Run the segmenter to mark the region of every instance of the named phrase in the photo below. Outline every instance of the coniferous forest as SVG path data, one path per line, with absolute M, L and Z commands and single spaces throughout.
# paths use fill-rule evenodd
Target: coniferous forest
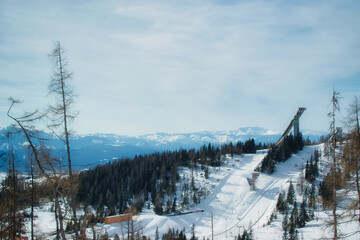
M 304 143 L 302 136 L 302 134 L 298 134 L 300 135 L 294 137 L 291 133 L 290 135 L 286 136 L 280 146 L 273 145 L 268 152 L 266 156 L 265 156 L 257 170 L 258 170 L 264 173 L 272 173 L 275 171 L 276 163 L 284 162 L 285 161 L 290 158 L 293 153 L 297 153 L 299 151 L 303 149 Z
M 110 215 L 123 212 L 130 207 L 130 206 L 140 212 L 145 202 L 150 199 L 154 206 L 156 214 L 165 214 L 163 207 L 165 203 L 161 201 L 165 195 L 170 196 L 174 196 L 173 201 L 176 197 L 176 184 L 179 179 L 178 171 L 179 167 L 194 167 L 199 166 L 203 171 L 206 176 L 208 166 L 214 167 L 221 165 L 222 157 L 227 154 L 233 155 L 234 154 L 255 153 L 257 149 L 261 149 L 267 146 L 260 144 L 256 145 L 254 139 L 250 139 L 244 143 L 240 141 L 234 145 L 231 143 L 220 146 L 216 146 L 209 144 L 204 146 L 198 150 L 193 149 L 187 150 L 183 149 L 176 151 L 157 152 L 152 154 L 135 156 L 133 159 L 129 158 L 125 158 L 79 173 L 79 179 L 78 200 L 86 205 L 90 205 L 105 215 Z M 172 201 L 172 207 L 165 212 L 167 213 L 176 211 L 175 205 Z

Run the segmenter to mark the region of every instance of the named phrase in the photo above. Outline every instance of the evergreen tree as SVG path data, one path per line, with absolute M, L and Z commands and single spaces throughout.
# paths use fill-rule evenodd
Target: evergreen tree
M 285 137 L 281 145 L 277 146 L 273 145 L 270 149 L 267 154 L 262 161 L 258 168 L 261 172 L 266 172 L 270 174 L 274 172 L 276 163 L 283 162 L 290 158 L 291 154 L 297 152 L 303 148 L 303 143 L 302 136 L 300 133 L 299 136 L 295 137 L 291 134 L 290 135 Z
M 284 214 L 288 209 L 287 206 L 286 198 L 285 200 L 286 195 L 284 191 L 281 191 L 279 194 L 278 200 L 276 205 L 277 209 L 279 212 Z
M 298 223 L 298 227 L 300 228 L 305 227 L 306 222 L 310 221 L 309 220 L 309 217 L 307 211 L 306 201 L 305 197 L 304 197 L 300 207 L 300 209 Z
M 287 196 L 286 201 L 288 204 L 292 204 L 295 200 L 296 202 L 296 199 L 295 190 L 293 186 L 292 181 L 290 181 L 290 186 L 289 184 L 288 192 Z
M 288 238 L 289 224 L 289 220 L 288 211 L 286 211 L 284 216 L 283 219 L 282 223 L 283 235 L 282 239 L 285 240 L 289 239 Z
M 205 172 L 204 173 L 205 179 L 208 179 L 209 177 L 209 171 L 208 167 L 205 167 Z
M 176 196 L 173 201 L 172 208 L 171 207 L 171 212 L 176 212 Z
M 288 237 L 290 239 L 298 239 L 298 232 L 297 230 L 299 218 L 298 220 L 298 213 L 297 206 L 296 202 L 294 202 L 294 206 L 291 213 L 289 221 L 289 225 L 288 230 L 289 228 Z
M 309 181 L 309 177 L 310 179 L 309 174 L 309 161 L 306 162 L 305 171 L 305 178 L 308 182 Z
M 198 240 L 198 239 L 195 235 L 195 225 L 193 222 L 192 229 L 192 235 L 190 239 L 191 240 Z
M 159 234 L 158 227 L 156 227 L 155 238 L 155 240 L 159 240 Z
M 316 200 L 317 196 L 316 191 L 316 185 L 313 183 L 311 186 L 310 194 L 309 199 L 309 208 L 313 208 L 311 209 L 315 210 L 316 204 Z
M 180 232 L 179 235 L 178 240 L 186 240 L 187 238 L 186 237 L 185 230 L 184 230 Z
M 245 229 L 242 235 L 240 237 L 240 233 L 237 238 L 239 240 L 253 240 L 254 238 L 252 229 L 249 230 L 249 232 Z

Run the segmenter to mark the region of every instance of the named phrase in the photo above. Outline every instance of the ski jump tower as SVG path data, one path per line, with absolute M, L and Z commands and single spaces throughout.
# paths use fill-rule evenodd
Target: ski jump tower
M 299 107 L 299 108 L 296 114 L 292 120 L 291 121 L 289 125 L 282 135 L 276 143 L 275 145 L 277 146 L 281 144 L 281 143 L 287 135 L 291 130 L 293 127 L 294 129 L 294 137 L 298 136 L 300 132 L 299 121 L 300 118 L 303 113 L 306 109 L 305 107 Z

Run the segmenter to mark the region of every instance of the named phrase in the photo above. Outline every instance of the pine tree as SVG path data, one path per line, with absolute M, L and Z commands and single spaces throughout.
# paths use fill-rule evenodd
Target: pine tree
M 173 201 L 172 208 L 171 207 L 171 212 L 176 212 L 176 196 Z
M 190 239 L 191 240 L 198 240 L 198 239 L 195 235 L 195 224 L 193 223 L 192 227 L 191 231 L 192 229 L 192 235 Z
M 154 210 L 155 214 L 159 215 L 163 215 L 164 211 L 163 213 L 163 205 L 160 199 L 159 194 L 155 199 L 154 207 L 155 205 Z
M 155 238 L 155 240 L 159 240 L 159 234 L 158 227 L 156 227 Z
M 287 196 L 286 201 L 288 204 L 292 204 L 295 200 L 296 202 L 296 199 L 295 190 L 293 186 L 292 181 L 290 181 L 289 188 L 288 187 L 288 192 Z
M 283 240 L 287 240 L 288 239 L 289 223 L 289 218 L 288 211 L 286 211 L 284 216 L 283 219 L 282 223 L 283 235 Z
M 284 214 L 288 209 L 287 206 L 286 198 L 285 200 L 286 195 L 284 191 L 281 191 L 279 194 L 278 200 L 276 205 L 277 209 L 279 212 Z
M 309 199 L 309 207 L 315 210 L 316 204 L 316 197 L 317 199 L 316 192 L 316 186 L 313 182 L 313 184 L 311 184 L 311 187 Z
M 304 197 L 300 207 L 299 218 L 298 223 L 298 227 L 303 228 L 301 227 L 305 227 L 306 222 L 310 221 L 309 220 L 309 217 L 307 212 L 306 199 L 305 197 Z
M 291 213 L 289 221 L 289 231 L 288 235 L 289 239 L 298 239 L 297 234 L 298 220 L 299 222 L 297 206 L 296 202 L 294 202 L 294 206 Z
M 310 179 L 309 174 L 309 161 L 306 162 L 305 171 L 305 178 L 308 182 L 309 181 L 309 177 Z

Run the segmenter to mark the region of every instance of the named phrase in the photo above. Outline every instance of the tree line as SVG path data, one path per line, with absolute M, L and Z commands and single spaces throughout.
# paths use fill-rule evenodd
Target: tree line
M 145 202 L 150 199 L 157 214 L 162 214 L 176 211 L 176 184 L 179 180 L 178 167 L 191 167 L 199 166 L 203 170 L 205 175 L 208 175 L 208 167 L 220 166 L 222 162 L 222 156 L 228 154 L 232 155 L 236 154 L 255 153 L 257 149 L 265 147 L 261 144 L 255 144 L 254 138 L 243 142 L 224 144 L 220 146 L 216 146 L 211 144 L 205 145 L 199 149 L 183 149 L 172 151 L 157 152 L 152 154 L 140 155 L 130 158 L 123 158 L 104 165 L 98 166 L 90 170 L 81 172 L 79 175 L 78 201 L 86 205 L 90 205 L 105 215 L 111 215 L 123 212 L 132 206 L 138 211 L 141 211 Z M 169 203 L 164 200 L 164 196 L 171 196 L 173 200 Z
M 270 174 L 274 172 L 277 163 L 284 162 L 291 157 L 291 155 L 303 149 L 304 143 L 301 132 L 298 136 L 294 136 L 291 134 L 285 137 L 283 141 L 279 146 L 273 145 L 272 146 L 260 164 L 257 168 L 257 170 L 262 172 L 264 173 L 268 173 Z

